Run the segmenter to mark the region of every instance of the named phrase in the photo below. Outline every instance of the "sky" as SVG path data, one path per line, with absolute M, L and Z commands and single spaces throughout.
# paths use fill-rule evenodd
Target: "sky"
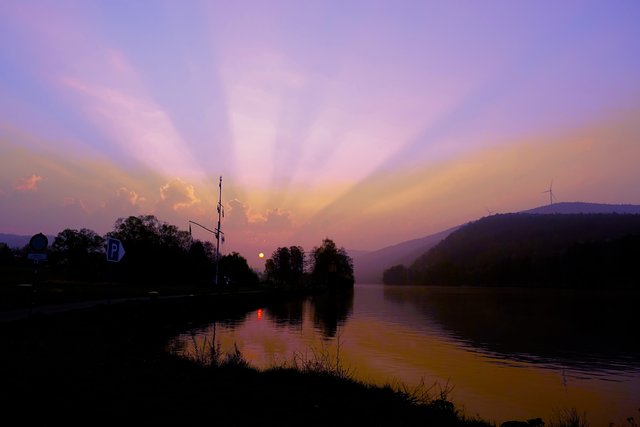
M 0 233 L 56 234 L 66 228 L 89 228 L 101 234 L 111 231 L 117 218 L 147 214 L 186 230 L 190 220 L 214 229 L 217 219 L 218 182 L 222 175 L 224 253 L 238 251 L 254 266 L 259 266 L 258 252 L 269 254 L 279 246 L 300 245 L 308 252 L 328 237 L 349 250 L 373 250 L 437 232 L 497 212 L 513 212 L 550 203 L 547 191 L 552 184 L 555 202 L 640 203 L 640 1 L 427 1 L 321 1 L 1 0 L 0 9 Z M 212 234 L 194 226 L 194 237 L 210 241 Z

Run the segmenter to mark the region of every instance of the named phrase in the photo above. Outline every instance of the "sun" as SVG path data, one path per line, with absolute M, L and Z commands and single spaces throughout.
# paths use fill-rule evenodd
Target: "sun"
M 258 255 L 259 258 L 264 258 L 264 256 L 265 256 L 263 252 L 260 252 Z

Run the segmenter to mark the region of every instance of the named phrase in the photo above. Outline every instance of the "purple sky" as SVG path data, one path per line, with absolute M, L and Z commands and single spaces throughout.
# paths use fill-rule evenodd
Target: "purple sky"
M 552 181 L 556 200 L 640 204 L 640 1 L 252 1 L 72 1 L 2 0 L 0 12 L 0 232 L 24 234 L 87 227 L 101 233 L 109 231 L 118 217 L 151 213 L 186 230 L 189 219 L 213 227 L 219 175 L 223 176 L 225 252 L 238 251 L 256 265 L 258 252 L 270 253 L 278 246 L 298 244 L 309 250 L 328 236 L 349 249 L 374 249 L 436 232 L 493 212 L 517 211 L 548 203 L 547 189 Z

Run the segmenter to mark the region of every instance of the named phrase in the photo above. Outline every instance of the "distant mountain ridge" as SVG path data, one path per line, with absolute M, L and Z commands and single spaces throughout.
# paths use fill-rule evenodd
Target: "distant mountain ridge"
M 355 278 L 357 283 L 382 283 L 382 275 L 384 270 L 394 265 L 401 264 L 409 265 L 416 259 L 449 235 L 459 227 L 454 227 L 447 230 L 420 238 L 407 241 L 358 256 L 353 257 Z
M 528 213 L 496 214 L 476 220 L 460 228 L 414 262 L 405 273 L 399 269 L 385 272 L 385 284 L 493 286 L 565 287 L 577 288 L 608 288 L 637 286 L 640 279 L 640 271 L 636 267 L 640 252 L 640 215 L 611 213 L 573 214 L 556 214 L 544 215 Z
M 523 211 L 520 213 L 549 214 L 605 214 L 609 213 L 626 214 L 640 214 L 640 205 L 624 204 L 602 204 L 582 202 L 563 202 L 538 207 L 530 210 Z
M 454 231 L 462 226 L 462 224 L 444 231 L 420 238 L 410 240 L 369 252 L 365 254 L 353 257 L 356 283 L 382 283 L 382 275 L 385 270 L 395 265 L 402 264 L 408 267 L 418 258 L 423 255 Z M 533 209 L 523 211 L 519 213 L 544 214 L 602 214 L 606 213 L 629 214 L 640 214 L 640 205 L 626 204 L 605 204 L 581 202 L 563 202 L 538 207 Z

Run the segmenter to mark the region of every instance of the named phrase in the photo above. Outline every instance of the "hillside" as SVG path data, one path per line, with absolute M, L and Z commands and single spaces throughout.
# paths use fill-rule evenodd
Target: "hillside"
M 503 214 L 486 217 L 460 228 L 415 261 L 408 270 L 413 283 L 432 285 L 503 285 L 592 287 L 628 286 L 640 284 L 640 270 L 635 267 L 640 256 L 640 215 L 600 214 Z
M 456 226 L 444 231 L 420 238 L 406 241 L 361 255 L 353 256 L 357 283 L 383 283 L 383 272 L 393 266 L 401 265 L 409 266 L 419 257 L 461 226 Z M 538 207 L 530 210 L 523 211 L 520 213 L 547 214 L 582 214 L 599 213 L 640 214 L 640 205 L 622 204 L 607 204 L 576 202 L 562 202 Z
M 563 202 L 538 207 L 530 210 L 523 211 L 520 213 L 547 214 L 604 214 L 608 213 L 629 214 L 640 214 L 640 205 L 624 204 L 604 204 L 580 202 Z
M 382 277 L 385 269 L 397 264 L 410 264 L 418 257 L 433 247 L 458 227 L 456 227 L 428 236 L 411 240 L 353 257 L 355 278 L 357 283 L 382 283 Z

